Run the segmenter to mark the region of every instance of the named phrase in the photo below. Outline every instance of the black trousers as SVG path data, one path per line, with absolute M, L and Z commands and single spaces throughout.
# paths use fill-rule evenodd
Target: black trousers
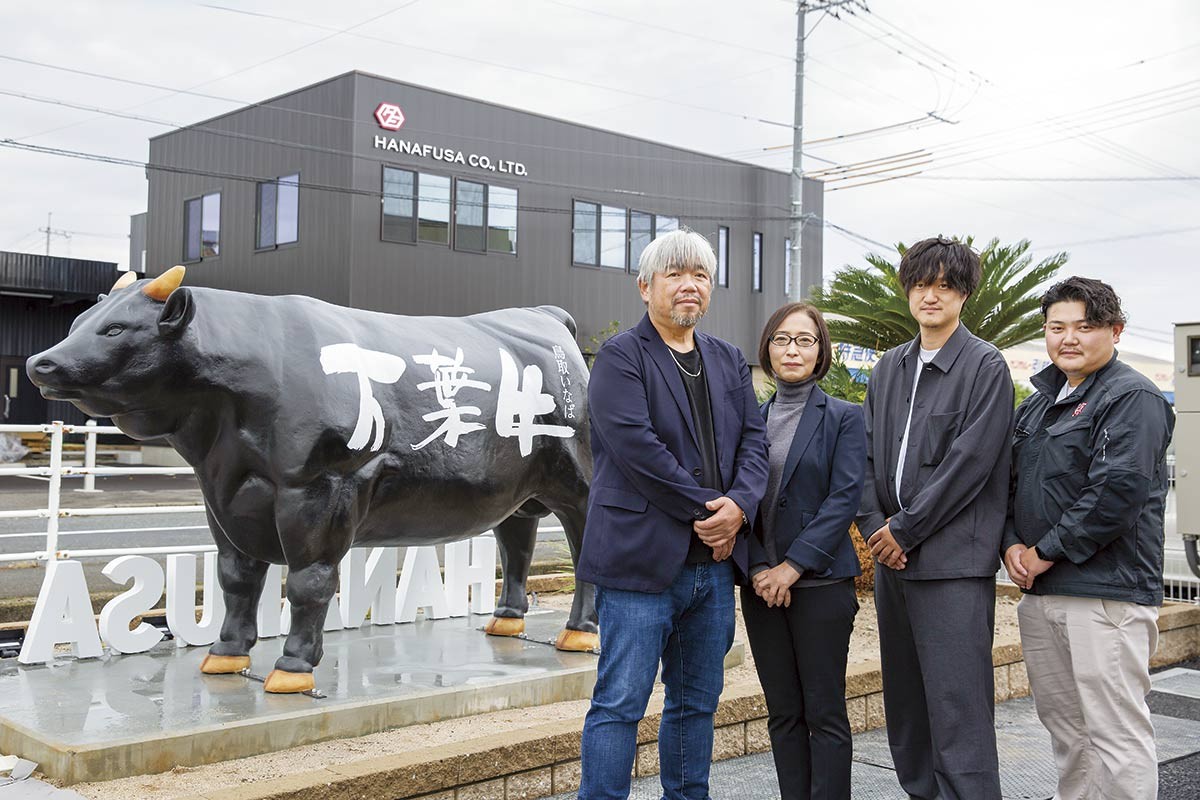
M 994 686 L 992 656 L 995 598 L 994 577 L 932 580 L 904 580 L 887 567 L 876 565 L 875 594 L 879 628 L 884 705 L 889 743 L 899 783 L 911 797 L 925 800 L 1001 800 L 994 718 Z
M 853 580 L 849 579 L 832 584 L 792 589 L 790 607 L 769 608 L 748 585 L 742 588 L 742 608 L 756 669 L 765 694 L 768 711 L 768 727 L 782 800 L 849 800 L 851 788 L 852 737 L 845 704 L 845 680 L 849 642 L 858 605 Z

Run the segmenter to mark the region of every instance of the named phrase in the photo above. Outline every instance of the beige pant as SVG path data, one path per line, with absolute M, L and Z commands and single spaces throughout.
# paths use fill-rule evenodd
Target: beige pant
M 1017 606 L 1023 651 L 1038 716 L 1051 735 L 1059 779 L 1055 800 L 1154 800 L 1157 795 L 1157 762 L 1153 728 L 1145 696 L 1150 691 L 1149 661 L 1157 645 L 1157 608 L 1126 602 L 1081 597 L 1025 595 Z

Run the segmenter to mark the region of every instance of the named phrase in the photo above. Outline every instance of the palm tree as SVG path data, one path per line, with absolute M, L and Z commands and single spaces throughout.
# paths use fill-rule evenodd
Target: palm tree
M 1041 332 L 1040 295 L 1034 291 L 1053 277 L 1069 258 L 1067 253 L 1059 252 L 1031 266 L 1030 241 L 1022 240 L 1014 245 L 1003 245 L 994 237 L 980 254 L 982 277 L 979 286 L 963 308 L 961 320 L 972 333 L 1002 349 L 1037 338 Z M 816 289 L 812 301 L 829 316 L 828 325 L 833 341 L 883 351 L 912 340 L 919 332 L 918 324 L 909 311 L 908 301 L 898 277 L 898 267 L 877 254 L 867 254 L 868 267 L 847 266 L 837 272 L 828 290 Z M 902 258 L 908 247 L 901 242 L 896 249 Z M 966 237 L 965 244 L 971 245 L 974 237 Z

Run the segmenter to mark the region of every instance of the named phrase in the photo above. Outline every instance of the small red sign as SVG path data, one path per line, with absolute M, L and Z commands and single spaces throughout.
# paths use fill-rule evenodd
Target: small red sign
M 1087 405 L 1086 401 L 1079 404 L 1074 410 L 1071 417 L 1076 417 L 1080 415 L 1083 411 Z
M 398 130 L 405 123 L 405 117 L 401 108 L 397 105 L 393 103 L 384 102 L 379 104 L 374 112 L 374 116 L 381 128 L 392 131 Z

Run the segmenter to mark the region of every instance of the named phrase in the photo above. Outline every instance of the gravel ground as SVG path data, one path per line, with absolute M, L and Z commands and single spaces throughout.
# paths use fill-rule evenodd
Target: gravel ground
M 72 789 L 85 797 L 97 800 L 164 800 L 193 792 L 208 791 L 221 787 L 238 787 L 254 782 L 387 754 L 404 752 L 489 735 L 501 737 L 505 731 L 568 719 L 582 720 L 589 702 L 581 700 L 523 709 L 516 709 L 409 727 L 356 738 L 331 741 L 222 763 L 193 767 L 179 767 L 167 773 L 131 777 L 107 782 L 74 785 Z M 872 599 L 862 598 L 851 645 L 850 664 L 856 664 L 878 659 L 878 640 Z M 1016 600 L 997 598 L 996 630 L 997 640 L 1016 635 Z M 756 680 L 752 656 L 747 646 L 746 662 L 726 672 L 728 683 Z M 540 602 L 545 606 L 565 610 L 570 608 L 571 594 L 540 595 Z M 737 619 L 737 640 L 745 642 L 745 629 L 739 612 Z

